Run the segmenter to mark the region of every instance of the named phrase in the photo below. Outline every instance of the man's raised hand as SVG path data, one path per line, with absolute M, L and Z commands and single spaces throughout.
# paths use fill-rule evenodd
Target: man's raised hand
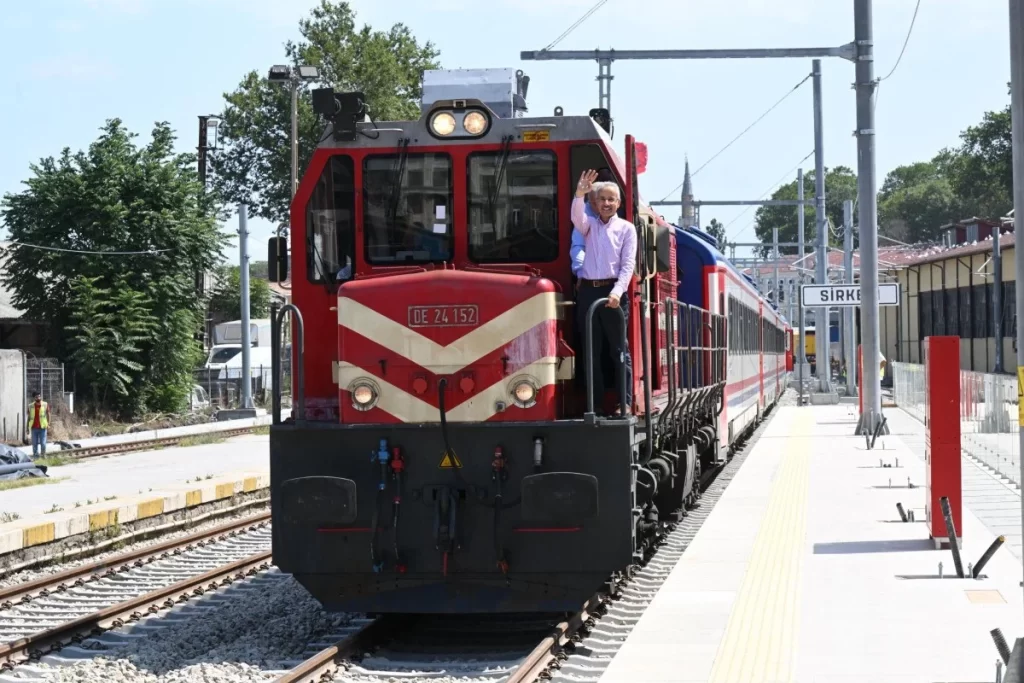
M 576 197 L 583 197 L 592 190 L 594 181 L 598 178 L 598 173 L 593 170 L 586 170 L 581 175 L 577 188 Z

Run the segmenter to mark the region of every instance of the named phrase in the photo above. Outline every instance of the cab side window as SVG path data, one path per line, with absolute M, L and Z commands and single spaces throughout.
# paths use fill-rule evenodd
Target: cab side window
M 352 159 L 346 155 L 334 155 L 326 163 L 306 207 L 307 278 L 312 282 L 321 284 L 349 280 L 353 274 L 353 259 L 355 243 L 354 217 L 355 199 L 354 166 Z
M 572 148 L 570 160 L 570 187 L 574 189 L 579 178 L 584 171 L 592 169 L 599 172 L 598 182 L 611 181 L 619 184 L 621 193 L 625 193 L 625 188 L 617 179 L 611 169 L 612 165 L 605 155 L 601 147 L 596 144 L 586 144 L 582 145 L 576 145 Z M 620 218 L 625 218 L 626 204 L 624 200 L 619 207 L 618 214 Z

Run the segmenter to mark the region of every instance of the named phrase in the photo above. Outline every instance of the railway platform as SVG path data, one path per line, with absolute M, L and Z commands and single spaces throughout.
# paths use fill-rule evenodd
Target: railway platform
M 893 434 L 879 437 L 872 450 L 853 433 L 857 420 L 856 405 L 791 406 L 781 405 L 770 420 L 696 536 L 601 675 L 601 683 L 792 681 L 799 683 L 880 682 L 972 683 L 996 680 L 998 653 L 989 631 L 1000 627 L 1011 645 L 1024 634 L 1020 555 L 1005 546 L 996 551 L 977 579 L 957 577 L 951 549 L 937 550 L 925 520 L 926 476 L 922 427 L 896 409 L 886 409 Z M 965 464 L 961 554 L 964 572 L 979 560 L 996 536 L 974 510 L 984 507 L 984 481 Z M 913 512 L 916 521 L 903 522 L 896 503 Z
M 269 495 L 269 473 L 268 436 L 261 433 L 231 437 L 219 442 L 135 452 L 111 457 L 97 458 L 49 467 L 47 483 L 0 491 L 0 563 L 10 554 L 46 547 L 51 549 L 62 541 L 81 538 L 90 533 L 105 532 L 131 524 L 139 527 L 144 519 L 153 524 L 170 515 L 179 515 L 223 505 L 241 493 L 246 498 Z

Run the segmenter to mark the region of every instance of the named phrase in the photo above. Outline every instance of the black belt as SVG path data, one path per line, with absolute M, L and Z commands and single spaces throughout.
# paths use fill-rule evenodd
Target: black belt
M 614 279 L 590 280 L 581 278 L 579 282 L 584 285 L 594 287 L 601 287 L 613 285 L 615 284 L 617 280 L 613 278 Z

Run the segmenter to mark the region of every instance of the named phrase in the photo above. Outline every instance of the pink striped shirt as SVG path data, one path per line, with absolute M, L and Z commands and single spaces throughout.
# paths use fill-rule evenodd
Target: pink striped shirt
M 617 279 L 610 293 L 621 297 L 628 287 L 635 267 L 637 247 L 637 238 L 635 225 L 615 215 L 606 223 L 599 217 L 586 214 L 584 198 L 574 197 L 571 208 L 571 219 L 576 229 L 585 239 L 585 255 L 584 262 L 577 274 L 580 279 L 594 280 Z

